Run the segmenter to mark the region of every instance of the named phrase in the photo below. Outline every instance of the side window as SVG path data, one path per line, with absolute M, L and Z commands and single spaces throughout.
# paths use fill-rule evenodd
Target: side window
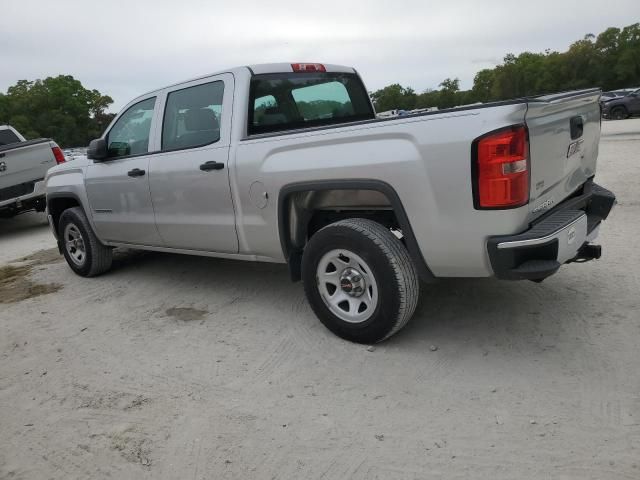
M 148 151 L 150 130 L 156 98 L 154 97 L 142 101 L 131 106 L 125 113 L 121 115 L 107 135 L 108 153 L 109 157 L 117 157 L 147 153 Z
M 184 149 L 207 145 L 216 142 L 220 139 L 220 126 L 224 89 L 224 82 L 220 81 L 199 85 L 168 93 L 164 116 L 162 136 L 162 150 Z

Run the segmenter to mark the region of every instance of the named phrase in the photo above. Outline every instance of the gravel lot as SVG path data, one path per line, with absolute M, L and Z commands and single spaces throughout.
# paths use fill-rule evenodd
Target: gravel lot
M 344 342 L 325 330 L 306 304 L 301 284 L 290 284 L 285 266 L 123 251 L 110 275 L 88 280 L 74 276 L 56 252 L 43 215 L 31 214 L 0 222 L 0 304 L 0 479 L 83 478 L 152 479 L 525 479 L 640 479 L 640 252 L 634 248 L 640 236 L 640 120 L 605 122 L 597 181 L 617 192 L 619 204 L 601 230 L 603 260 L 566 267 L 542 284 L 501 282 L 494 280 L 445 280 L 425 288 L 417 316 L 400 334 L 373 349 Z

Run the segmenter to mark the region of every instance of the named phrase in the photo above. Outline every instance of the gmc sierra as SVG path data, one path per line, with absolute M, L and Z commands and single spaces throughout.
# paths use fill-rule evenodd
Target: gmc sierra
M 47 171 L 51 166 L 64 162 L 65 158 L 62 151 L 55 142 L 49 139 L 38 139 L 28 141 L 12 127 L 0 125 L 0 217 L 11 217 L 29 210 L 45 211 L 45 199 L 44 178 Z
M 245 260 L 287 263 L 293 280 L 302 279 L 309 304 L 323 323 L 336 334 L 354 342 L 371 343 L 389 338 L 410 320 L 418 300 L 420 278 L 428 282 L 437 277 L 490 277 L 539 281 L 556 272 L 565 263 L 599 258 L 600 247 L 591 243 L 616 200 L 612 193 L 594 183 L 600 132 L 599 89 L 594 89 L 381 119 L 377 118 L 364 84 L 353 68 L 335 65 L 294 63 L 244 66 L 143 94 L 127 105 L 100 137 L 90 143 L 87 158 L 51 168 L 46 179 L 48 217 L 61 252 L 74 272 L 87 277 L 109 270 L 114 246 Z

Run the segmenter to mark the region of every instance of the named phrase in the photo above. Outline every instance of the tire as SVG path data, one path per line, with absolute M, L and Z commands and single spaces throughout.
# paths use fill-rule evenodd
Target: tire
M 405 326 L 414 313 L 419 298 L 419 281 L 416 269 L 405 247 L 387 228 L 372 220 L 356 218 L 339 221 L 326 226 L 313 235 L 304 250 L 302 261 L 302 275 L 306 296 L 314 312 L 326 327 L 340 337 L 353 342 L 369 344 L 380 342 L 392 336 Z
M 628 114 L 627 110 L 623 107 L 615 107 L 611 112 L 610 117 L 614 120 L 622 120 L 627 118 Z
M 58 233 L 64 257 L 72 270 L 77 274 L 84 277 L 91 277 L 99 275 L 109 270 L 112 264 L 112 249 L 103 245 L 95 235 L 82 208 L 74 207 L 63 211 L 58 224 Z

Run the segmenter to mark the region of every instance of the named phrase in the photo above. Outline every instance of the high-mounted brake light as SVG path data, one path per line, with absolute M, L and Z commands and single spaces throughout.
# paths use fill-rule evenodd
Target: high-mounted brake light
M 66 160 L 64 154 L 61 149 L 60 147 L 56 146 L 52 147 L 52 151 L 55 158 L 57 164 L 60 164 L 65 162 Z
M 295 63 L 291 65 L 294 72 L 326 72 L 326 69 L 324 65 L 316 63 Z
M 521 207 L 529 202 L 529 157 L 528 133 L 525 126 L 519 125 L 493 132 L 476 139 L 473 143 L 472 150 L 473 159 L 474 205 L 476 209 L 499 209 Z

